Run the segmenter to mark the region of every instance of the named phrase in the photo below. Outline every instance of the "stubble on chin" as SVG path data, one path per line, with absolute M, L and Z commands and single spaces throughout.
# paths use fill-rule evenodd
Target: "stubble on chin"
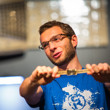
M 76 50 L 73 46 L 71 42 L 70 41 L 68 45 L 64 45 L 66 46 L 62 49 L 65 51 L 63 51 L 61 56 L 57 59 L 55 59 L 50 56 L 50 58 L 48 55 L 49 60 L 55 65 L 57 66 L 61 66 L 67 64 L 75 57 L 76 51 Z
M 67 52 L 63 58 L 62 59 L 60 58 L 53 60 L 53 59 L 48 57 L 53 64 L 57 66 L 61 66 L 67 64 L 69 61 L 70 63 L 70 60 L 74 58 L 75 54 L 75 50 L 70 50 L 72 51 Z

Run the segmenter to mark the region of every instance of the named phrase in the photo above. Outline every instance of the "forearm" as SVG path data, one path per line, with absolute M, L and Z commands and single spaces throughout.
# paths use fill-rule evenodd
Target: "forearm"
M 35 83 L 31 81 L 30 77 L 26 78 L 23 82 L 20 87 L 20 95 L 25 98 L 25 99 L 29 104 L 33 105 L 38 103 L 39 102 L 43 92 L 41 87 Z
M 23 82 L 20 87 L 20 92 L 21 96 L 25 98 L 27 102 L 31 105 L 37 104 L 40 100 L 43 94 L 43 89 L 42 91 L 41 85 L 45 85 L 51 82 L 56 78 L 59 78 L 60 76 L 61 75 L 57 75 L 58 69 L 58 67 L 50 68 L 51 67 L 42 66 L 38 66 L 32 73 L 30 76 L 31 77 L 26 78 Z

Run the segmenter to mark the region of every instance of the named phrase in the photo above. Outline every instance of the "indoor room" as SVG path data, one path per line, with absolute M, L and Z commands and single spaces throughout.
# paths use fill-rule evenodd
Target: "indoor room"
M 110 0 L 0 0 L 0 92 L 1 90 L 0 99 L 0 110 L 39 110 L 39 107 L 31 108 L 26 102 L 24 98 L 20 96 L 20 92 L 19 90 L 20 86 L 24 80 L 26 78 L 30 76 L 36 67 L 41 66 L 49 66 L 53 69 L 54 65 L 48 58 L 45 53 L 45 50 L 39 49 L 40 43 L 39 27 L 46 22 L 54 20 L 62 22 L 67 23 L 73 28 L 76 34 L 78 41 L 77 48 L 77 52 L 78 58 L 83 68 L 86 68 L 86 64 L 92 64 L 107 63 L 110 67 Z M 110 92 L 110 83 L 107 82 L 106 85 L 107 90 Z M 48 43 L 52 41 L 48 41 Z M 67 110 L 69 109 L 64 109 Z M 83 110 L 85 109 L 80 109 Z

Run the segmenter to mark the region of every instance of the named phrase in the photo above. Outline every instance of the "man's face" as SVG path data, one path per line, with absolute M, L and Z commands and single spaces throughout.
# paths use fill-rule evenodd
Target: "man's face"
M 56 66 L 60 66 L 66 64 L 73 58 L 74 58 L 75 52 L 75 48 L 74 48 L 72 43 L 70 39 L 67 37 L 65 37 L 65 38 L 58 42 L 57 43 L 49 42 L 49 44 L 48 48 L 44 49 L 45 52 L 47 56 L 53 64 L 58 65 Z M 60 34 L 64 34 L 61 28 L 57 26 L 53 26 L 55 27 L 50 28 L 42 33 L 40 39 L 42 44 L 42 42 L 50 41 L 50 39 L 54 38 L 52 37 L 57 35 Z

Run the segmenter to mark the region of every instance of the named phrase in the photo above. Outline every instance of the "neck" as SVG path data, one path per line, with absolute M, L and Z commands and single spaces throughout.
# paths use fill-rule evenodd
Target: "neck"
M 82 69 L 82 67 L 78 59 L 77 54 L 76 54 L 72 60 L 71 58 L 71 61 L 69 63 L 59 66 L 59 70 L 74 69 Z

